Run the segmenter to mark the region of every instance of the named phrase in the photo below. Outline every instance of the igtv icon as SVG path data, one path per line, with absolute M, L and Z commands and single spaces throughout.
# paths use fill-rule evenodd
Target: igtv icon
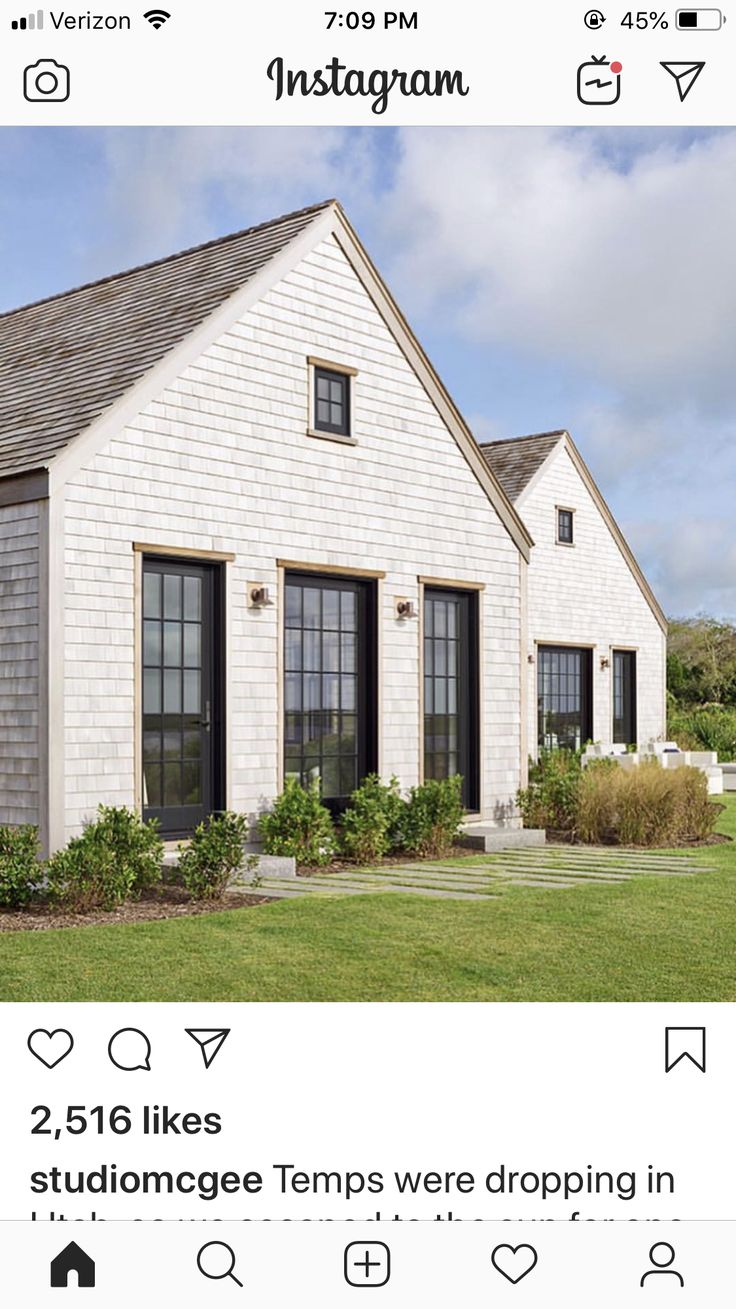
M 30 13 L 27 17 L 23 17 L 11 20 L 11 29 L 24 31 L 27 30 L 42 30 L 44 25 L 44 11 L 40 9 L 34 13 Z

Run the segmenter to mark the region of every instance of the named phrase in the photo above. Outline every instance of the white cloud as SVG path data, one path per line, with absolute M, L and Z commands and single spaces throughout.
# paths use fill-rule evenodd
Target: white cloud
M 396 246 L 395 277 L 423 313 L 452 297 L 456 301 L 455 326 L 476 340 L 499 343 L 555 359 L 629 395 L 654 412 L 682 397 L 706 410 L 719 408 L 736 397 L 733 343 L 736 333 L 736 131 L 685 142 L 681 134 L 646 134 L 634 149 L 635 135 L 628 134 L 627 167 L 602 133 L 520 129 L 447 131 L 404 131 L 388 226 Z
M 100 134 L 106 183 L 107 235 L 89 255 L 99 268 L 121 267 L 223 234 L 222 210 L 234 215 L 227 231 L 271 218 L 276 214 L 347 193 L 348 197 L 375 192 L 374 153 L 369 134 L 339 129 L 272 130 L 151 128 L 140 131 L 109 130 Z

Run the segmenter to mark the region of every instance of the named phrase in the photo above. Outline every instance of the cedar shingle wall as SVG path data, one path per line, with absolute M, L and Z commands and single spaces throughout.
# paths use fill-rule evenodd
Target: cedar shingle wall
M 519 558 L 515 547 L 381 318 L 337 245 L 331 238 L 320 245 L 68 485 L 66 519 L 66 811 L 70 831 L 102 801 L 132 804 L 134 793 L 133 728 L 133 541 L 232 552 L 230 668 L 231 805 L 252 813 L 275 795 L 277 783 L 278 709 L 277 635 L 282 616 L 277 605 L 257 613 L 246 608 L 246 582 L 257 580 L 277 589 L 277 557 L 386 571 L 381 619 L 383 774 L 396 773 L 407 787 L 417 781 L 419 766 L 419 624 L 395 621 L 396 597 L 418 598 L 418 575 L 483 581 L 484 691 L 486 742 L 484 807 L 489 816 L 509 813 L 519 780 L 520 697 Z M 308 437 L 307 364 L 309 354 L 356 367 L 354 448 Z
M 537 483 L 518 507 L 535 541 L 529 572 L 529 639 L 532 652 L 535 640 L 547 643 L 594 645 L 593 672 L 594 740 L 609 743 L 612 738 L 612 666 L 601 670 L 600 657 L 610 658 L 612 647 L 637 648 L 638 708 L 638 734 L 640 744 L 665 737 L 665 636 L 566 450 L 556 454 Z M 574 509 L 574 547 L 556 545 L 556 506 Z M 537 666 L 530 666 L 530 746 L 537 745 L 536 692 Z
M 39 782 L 38 705 L 39 682 L 38 617 L 39 573 L 39 509 L 36 503 L 0 508 L 0 824 L 38 823 Z

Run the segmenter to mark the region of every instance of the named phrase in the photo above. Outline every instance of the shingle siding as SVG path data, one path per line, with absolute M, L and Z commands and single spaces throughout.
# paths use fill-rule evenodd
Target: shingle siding
M 276 794 L 279 735 L 277 657 L 280 606 L 257 612 L 246 609 L 246 583 L 258 579 L 277 593 L 277 558 L 386 572 L 381 591 L 381 766 L 385 777 L 395 772 L 407 787 L 419 779 L 419 624 L 395 620 L 396 597 L 419 598 L 419 575 L 483 583 L 484 812 L 510 814 L 520 770 L 520 575 L 518 550 L 335 239 L 324 240 L 114 439 L 66 487 L 65 534 L 66 620 L 65 696 L 66 816 L 68 831 L 75 831 L 100 800 L 131 804 L 134 798 L 134 541 L 235 554 L 229 569 L 230 625 L 228 690 L 231 749 L 228 804 L 254 814 Z M 358 368 L 354 391 L 355 448 L 308 437 L 308 357 L 312 355 Z
M 0 508 L 0 824 L 39 823 L 39 635 L 40 507 L 38 501 Z
M 620 647 L 637 649 L 638 711 L 638 734 L 640 743 L 665 737 L 665 677 L 666 637 L 563 443 L 550 460 L 541 475 L 517 506 L 535 541 L 529 572 L 529 653 L 534 653 L 534 643 L 594 646 L 593 669 L 594 740 L 608 742 L 612 740 L 612 666 L 601 669 L 601 657 L 610 659 L 612 649 Z M 574 509 L 574 546 L 556 545 L 556 506 Z M 529 745 L 537 743 L 536 686 L 537 664 L 529 666 Z

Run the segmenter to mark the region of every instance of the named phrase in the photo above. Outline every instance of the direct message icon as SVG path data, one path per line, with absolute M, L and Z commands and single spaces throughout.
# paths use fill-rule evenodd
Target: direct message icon
M 683 1062 L 689 1062 L 703 1074 L 706 1070 L 706 1027 L 666 1027 L 665 1032 L 665 1072 L 668 1073 Z
M 491 1258 L 494 1268 L 509 1282 L 516 1285 L 532 1272 L 538 1261 L 537 1251 L 531 1245 L 523 1243 L 515 1247 L 509 1244 L 501 1244 L 494 1248 Z
M 199 1045 L 205 1067 L 209 1068 L 227 1038 L 231 1029 L 185 1029 L 186 1033 Z

